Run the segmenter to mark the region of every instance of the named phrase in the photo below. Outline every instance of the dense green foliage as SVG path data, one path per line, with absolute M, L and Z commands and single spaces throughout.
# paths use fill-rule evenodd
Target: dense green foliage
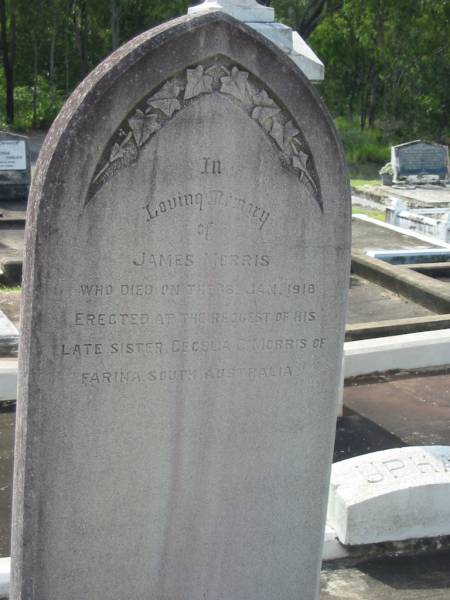
M 378 125 L 387 137 L 392 131 L 409 138 L 413 136 L 433 137 L 444 141 L 450 134 L 450 0 L 346 0 L 340 10 L 325 18 L 308 41 L 324 59 L 327 67 L 327 77 L 322 89 L 326 102 L 334 114 L 358 121 L 361 128 Z
M 319 88 L 334 116 L 353 161 L 372 160 L 383 162 L 388 160 L 390 141 L 421 136 L 449 142 L 450 132 L 450 0 L 274 0 L 262 3 L 275 6 L 278 18 L 301 32 L 326 64 L 326 80 Z M 0 49 L 3 60 L 0 81 L 0 125 L 11 124 L 16 128 L 45 127 L 49 125 L 67 96 L 87 73 L 116 47 L 147 28 L 184 13 L 192 2 L 181 0 L 0 0 Z

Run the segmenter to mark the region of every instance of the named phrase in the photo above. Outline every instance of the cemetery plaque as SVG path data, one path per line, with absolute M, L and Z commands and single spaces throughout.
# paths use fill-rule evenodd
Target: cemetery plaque
M 392 156 L 391 161 L 393 165 L 395 181 L 408 180 L 434 180 L 439 181 L 447 179 L 449 174 L 449 156 L 447 146 L 434 143 L 424 142 L 419 140 L 392 147 L 391 152 Z
M 109 57 L 76 90 L 53 125 L 40 155 L 29 206 L 20 371 L 14 502 L 12 600 L 65 600 L 121 598 L 171 600 L 279 600 L 316 598 L 327 500 L 343 342 L 345 301 L 349 270 L 350 216 L 349 188 L 342 152 L 329 116 L 314 89 L 290 59 L 250 28 L 219 12 L 176 20 L 138 37 Z
M 28 146 L 28 141 L 26 137 L 6 132 L 0 132 L 0 199 L 27 199 L 30 182 L 30 160 Z

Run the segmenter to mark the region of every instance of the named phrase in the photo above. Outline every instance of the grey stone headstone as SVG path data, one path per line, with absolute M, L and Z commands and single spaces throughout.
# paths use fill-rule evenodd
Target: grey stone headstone
M 394 181 L 411 180 L 415 181 L 428 180 L 445 181 L 449 176 L 449 158 L 448 147 L 440 144 L 425 142 L 419 140 L 402 144 L 391 148 L 391 160 L 394 172 Z
M 28 196 L 31 173 L 31 166 L 30 155 L 27 137 L 2 131 L 0 131 L 0 200 L 26 200 Z
M 142 599 L 177 600 L 279 600 L 316 598 L 337 407 L 350 246 L 350 195 L 342 152 L 330 118 L 314 89 L 294 64 L 256 32 L 221 12 L 185 17 L 141 35 L 113 54 L 83 82 L 59 114 L 40 154 L 29 205 L 20 363 L 12 554 L 12 600 Z

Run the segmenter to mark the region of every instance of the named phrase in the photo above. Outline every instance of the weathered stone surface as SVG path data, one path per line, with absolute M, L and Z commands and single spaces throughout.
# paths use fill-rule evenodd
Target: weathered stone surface
M 340 541 L 345 544 L 353 545 L 450 535 L 450 446 L 425 446 L 421 447 L 408 447 L 377 452 L 342 461 L 333 465 L 327 518 L 330 525 L 336 532 Z
M 394 181 L 411 180 L 411 181 L 430 180 L 447 180 L 449 176 L 449 158 L 448 147 L 443 145 L 416 140 L 418 141 L 409 142 L 391 147 L 391 161 L 393 166 L 394 176 Z
M 294 65 L 255 32 L 220 12 L 197 17 L 186 17 L 142 35 L 111 56 L 76 91 L 56 121 L 41 152 L 32 191 L 28 225 L 18 410 L 13 537 L 12 600 L 66 600 L 123 598 L 173 600 L 266 600 L 316 597 L 325 515 L 344 327 L 344 308 L 349 266 L 349 191 L 342 155 L 330 120 L 314 90 Z
M 0 134 L 0 199 L 27 199 L 30 182 L 31 165 L 28 144 L 28 139 L 24 136 L 1 131 Z

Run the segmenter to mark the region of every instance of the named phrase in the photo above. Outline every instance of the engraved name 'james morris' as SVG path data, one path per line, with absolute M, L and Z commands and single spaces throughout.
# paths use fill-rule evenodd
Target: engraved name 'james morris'
M 265 267 L 270 265 L 270 257 L 266 255 L 238 254 L 230 254 L 206 253 L 203 255 L 197 256 L 193 254 L 157 254 L 142 252 L 132 261 L 134 266 L 142 266 L 146 265 L 151 267 L 158 268 L 191 267 L 199 263 L 204 266 L 213 267 L 229 267 L 233 266 L 240 267 Z

